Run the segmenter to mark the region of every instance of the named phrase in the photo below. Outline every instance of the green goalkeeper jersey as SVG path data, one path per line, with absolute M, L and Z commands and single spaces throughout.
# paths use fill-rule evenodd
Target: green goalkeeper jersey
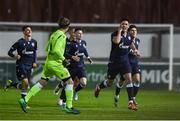
M 64 55 L 66 43 L 66 36 L 63 31 L 59 30 L 58 30 L 54 32 L 50 37 L 48 42 L 46 46 L 46 50 L 48 54 L 47 57 L 46 61 L 55 61 L 59 63 L 63 63 L 61 62 L 65 59 Z

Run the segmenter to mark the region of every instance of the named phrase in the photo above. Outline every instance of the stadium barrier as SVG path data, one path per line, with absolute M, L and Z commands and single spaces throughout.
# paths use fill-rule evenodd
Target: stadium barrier
M 149 64 L 141 64 L 142 68 L 141 88 L 146 89 L 163 89 L 168 90 L 169 80 L 169 73 L 168 64 L 164 63 L 160 64 L 154 63 Z M 86 67 L 87 70 L 88 88 L 94 88 L 97 83 L 98 83 L 106 78 L 106 74 L 107 68 L 106 64 L 95 64 L 91 65 L 87 64 Z M 2 62 L 1 64 L 0 62 L 0 83 L 2 87 L 5 83 L 5 80 L 9 79 L 14 80 L 16 80 L 15 64 L 13 63 L 6 63 Z M 40 79 L 42 70 L 43 64 L 40 64 L 40 66 L 38 68 L 34 69 L 32 74 L 31 85 L 35 84 L 39 79 Z M 58 79 L 55 77 L 53 77 L 50 81 L 48 85 L 48 88 L 54 88 L 57 83 L 58 83 Z M 178 77 L 178 73 L 175 79 L 176 79 L 176 83 L 175 85 L 180 87 L 180 77 Z M 175 67 L 177 68 L 175 69 L 180 70 L 180 65 Z M 116 81 L 119 80 L 119 77 L 117 77 Z

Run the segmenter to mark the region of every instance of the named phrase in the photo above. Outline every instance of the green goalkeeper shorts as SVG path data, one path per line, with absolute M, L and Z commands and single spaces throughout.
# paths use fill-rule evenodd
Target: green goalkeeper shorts
M 52 76 L 56 75 L 55 76 L 62 80 L 70 77 L 70 74 L 68 70 L 66 69 L 68 68 L 66 68 L 61 64 L 55 61 L 46 61 L 44 66 L 43 69 L 42 75 L 41 78 L 44 79 L 49 80 Z

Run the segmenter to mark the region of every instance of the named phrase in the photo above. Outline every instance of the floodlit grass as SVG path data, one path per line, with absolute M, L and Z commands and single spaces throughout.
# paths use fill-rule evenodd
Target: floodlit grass
M 180 119 L 180 93 L 178 92 L 158 91 L 154 91 L 140 90 L 139 94 L 137 98 L 139 111 L 135 111 L 127 109 L 128 102 L 126 93 L 124 89 L 121 93 L 119 103 L 119 107 L 114 107 L 113 100 L 114 94 L 114 90 L 110 89 L 106 89 L 102 91 L 99 98 L 94 98 L 94 90 L 86 89 L 79 92 L 79 99 L 77 102 L 73 102 L 75 107 L 81 111 L 80 115 L 67 114 L 61 110 L 61 108 L 57 105 L 57 101 L 58 97 L 53 95 L 53 90 L 44 89 L 34 97 L 30 100 L 29 105 L 31 107 L 28 111 L 28 113 L 23 113 L 19 106 L 18 101 L 20 97 L 20 91 L 16 89 L 10 89 L 5 93 L 1 88 L 0 93 L 0 120 L 12 120 L 14 119 L 19 120 L 23 119 L 24 120 L 35 120 L 39 119 L 44 120 L 147 120 L 145 119 L 154 120 L 167 120 Z

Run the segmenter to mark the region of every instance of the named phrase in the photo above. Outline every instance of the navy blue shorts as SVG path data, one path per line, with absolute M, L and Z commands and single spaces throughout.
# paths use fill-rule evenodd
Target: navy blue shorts
M 131 73 L 132 69 L 131 71 L 131 67 L 129 61 L 125 62 L 127 63 L 109 63 L 108 66 L 107 78 L 110 79 L 115 79 L 118 74 L 123 75 L 127 73 Z
M 22 80 L 26 78 L 28 78 L 28 80 L 30 80 L 31 74 L 31 72 L 32 66 L 26 65 L 19 65 L 17 66 L 16 67 L 16 75 L 18 80 Z
M 134 74 L 140 73 L 138 74 L 141 74 L 141 68 L 139 64 L 137 63 L 131 63 L 132 72 L 131 72 L 133 77 Z M 121 75 L 120 80 L 125 80 L 123 76 L 124 75 Z
M 78 67 L 76 68 L 70 68 L 68 69 L 70 73 L 71 77 L 73 80 L 77 77 L 80 79 L 80 78 L 85 77 L 86 77 L 86 71 L 84 67 Z
M 132 74 L 132 75 L 137 73 L 141 73 L 141 68 L 139 64 L 138 63 L 134 63 L 132 64 L 131 62 Z

